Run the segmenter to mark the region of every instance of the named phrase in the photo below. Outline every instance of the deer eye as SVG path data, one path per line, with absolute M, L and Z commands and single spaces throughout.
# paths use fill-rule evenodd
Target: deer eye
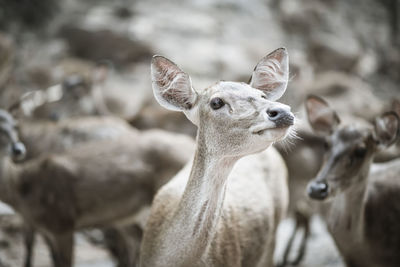
M 355 156 L 359 158 L 360 158 L 364 157 L 367 151 L 368 150 L 364 147 L 358 147 L 354 150 L 353 154 L 354 152 L 354 156 Z
M 217 97 L 215 98 L 214 98 L 210 101 L 210 105 L 212 109 L 216 110 L 219 109 L 225 105 L 224 101 L 221 98 Z

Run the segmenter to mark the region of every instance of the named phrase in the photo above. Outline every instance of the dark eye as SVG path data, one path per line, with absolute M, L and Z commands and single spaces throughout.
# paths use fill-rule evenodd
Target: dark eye
M 261 95 L 261 98 L 266 99 L 267 99 L 266 95 Z
M 212 109 L 216 110 L 224 106 L 225 105 L 224 101 L 220 98 L 216 97 L 217 98 L 213 98 L 210 102 L 210 105 Z
M 364 157 L 367 151 L 368 150 L 364 147 L 358 147 L 354 150 L 353 154 L 354 152 L 354 156 L 361 158 Z

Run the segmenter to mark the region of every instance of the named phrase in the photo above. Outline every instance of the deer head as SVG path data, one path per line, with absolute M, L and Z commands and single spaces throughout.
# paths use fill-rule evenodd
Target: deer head
M 325 157 L 324 162 L 316 178 L 311 181 L 308 186 L 308 196 L 314 199 L 321 200 L 326 199 L 355 186 L 359 186 L 364 183 L 368 175 L 370 165 L 375 154 L 377 152 L 388 147 L 396 141 L 398 131 L 400 122 L 398 116 L 393 112 L 386 113 L 376 118 L 374 124 L 369 127 L 363 127 L 352 124 L 339 127 L 340 121 L 338 114 L 322 99 L 316 96 L 309 96 L 306 101 L 306 110 L 309 122 L 312 128 L 316 133 L 325 137 Z
M 17 132 L 15 128 L 16 127 L 16 123 L 10 114 L 4 110 L 0 110 L 0 152 L 1 156 L 5 157 L 10 156 L 15 160 L 22 160 L 24 157 L 26 152 L 25 147 L 19 140 Z
M 285 48 L 280 48 L 263 58 L 254 69 L 250 84 L 235 82 L 222 81 L 202 90 L 194 90 L 189 75 L 182 71 L 176 64 L 161 56 L 154 56 L 151 65 L 152 83 L 155 97 L 159 103 L 167 109 L 184 112 L 188 119 L 198 126 L 198 138 L 205 141 L 204 149 L 209 153 L 216 155 L 231 156 L 240 156 L 261 151 L 267 148 L 270 144 L 287 136 L 294 121 L 294 116 L 290 111 L 290 107 L 275 101 L 281 97 L 286 89 L 288 78 L 288 54 Z

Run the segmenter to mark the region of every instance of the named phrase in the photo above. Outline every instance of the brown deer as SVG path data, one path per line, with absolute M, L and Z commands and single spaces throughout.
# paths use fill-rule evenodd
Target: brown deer
M 85 144 L 89 142 L 94 142 L 104 140 L 117 140 L 123 136 L 128 135 L 133 139 L 137 139 L 140 133 L 123 120 L 113 117 L 81 117 L 79 118 L 68 118 L 57 122 L 41 120 L 23 120 L 18 123 L 18 134 L 21 140 L 27 149 L 27 152 L 24 161 L 42 157 L 46 155 L 62 153 L 76 146 Z M 26 254 L 25 255 L 25 267 L 32 267 L 32 257 L 35 238 L 35 229 L 25 221 L 24 241 Z M 106 244 L 118 262 L 118 266 L 129 266 L 129 259 L 122 253 L 113 249 L 116 242 L 111 242 L 106 239 Z M 113 232 L 113 240 L 119 240 L 121 251 L 125 251 L 124 244 L 128 241 L 119 238 L 121 230 L 116 231 L 111 227 L 104 231 L 108 236 Z
M 198 128 L 196 149 L 193 160 L 167 184 L 159 190 L 153 202 L 150 217 L 146 226 L 142 244 L 140 261 L 142 266 L 272 266 L 275 241 L 275 231 L 279 222 L 285 215 L 288 202 L 287 180 L 287 170 L 278 152 L 271 147 L 263 153 L 272 143 L 284 139 L 291 131 L 295 119 L 289 107 L 274 101 L 280 98 L 286 89 L 288 78 L 288 54 L 285 48 L 280 48 L 263 58 L 255 68 L 250 84 L 231 82 L 219 82 L 203 90 L 196 90 L 192 88 L 190 77 L 169 60 L 160 56 L 153 57 L 151 66 L 154 94 L 159 103 L 166 108 L 183 112 Z
M 398 116 L 393 112 L 386 113 L 376 118 L 374 127 L 354 124 L 339 126 L 340 120 L 336 112 L 321 98 L 314 96 L 309 96 L 306 102 L 307 113 L 309 122 L 315 132 L 325 137 L 325 156 L 323 165 L 315 178 L 309 184 L 307 189 L 309 197 L 315 200 L 331 200 L 320 211 L 345 261 L 348 266 L 400 266 L 400 229 L 398 225 L 400 218 L 400 183 L 399 179 L 400 163 L 399 159 L 380 164 L 373 164 L 373 158 L 377 152 L 388 147 L 395 142 L 398 134 L 400 121 Z
M 45 155 L 22 164 L 14 164 L 11 158 L 24 156 L 25 148 L 18 140 L 14 119 L 6 111 L 0 111 L 0 159 L 1 163 L 0 188 L 0 199 L 14 208 L 31 225 L 44 236 L 50 246 L 54 263 L 58 267 L 72 265 L 73 249 L 73 234 L 75 230 L 84 229 L 90 227 L 99 227 L 114 226 L 118 228 L 123 228 L 135 221 L 145 207 L 149 206 L 156 190 L 181 168 L 190 156 L 193 150 L 193 141 L 188 137 L 157 131 L 150 131 L 143 135 L 129 134 L 122 136 L 117 141 L 107 140 L 83 144 L 66 152 L 52 155 Z M 176 146 L 185 148 L 179 152 Z
M 392 146 L 385 150 L 383 150 L 378 153 L 377 154 L 374 159 L 374 162 L 384 162 L 398 158 L 400 158 L 400 138 L 398 138 L 397 142 Z M 400 118 L 400 99 L 393 99 L 391 107 L 391 111 L 394 111 Z
M 54 121 L 36 120 L 21 119 L 18 123 L 18 133 L 21 140 L 27 148 L 27 154 L 24 160 L 29 160 L 47 154 L 61 153 L 77 145 L 89 142 L 103 140 L 117 140 L 119 137 L 127 134 L 132 135 L 140 135 L 139 131 L 132 127 L 125 121 L 116 117 L 88 116 L 89 117 L 69 118 L 55 122 Z

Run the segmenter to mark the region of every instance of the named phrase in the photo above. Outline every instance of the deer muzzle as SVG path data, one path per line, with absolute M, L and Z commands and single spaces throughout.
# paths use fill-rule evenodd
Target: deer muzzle
M 323 182 L 311 181 L 313 182 L 310 182 L 307 188 L 307 192 L 309 197 L 316 200 L 323 200 L 327 198 L 328 194 L 328 190 L 329 188 L 327 183 Z

